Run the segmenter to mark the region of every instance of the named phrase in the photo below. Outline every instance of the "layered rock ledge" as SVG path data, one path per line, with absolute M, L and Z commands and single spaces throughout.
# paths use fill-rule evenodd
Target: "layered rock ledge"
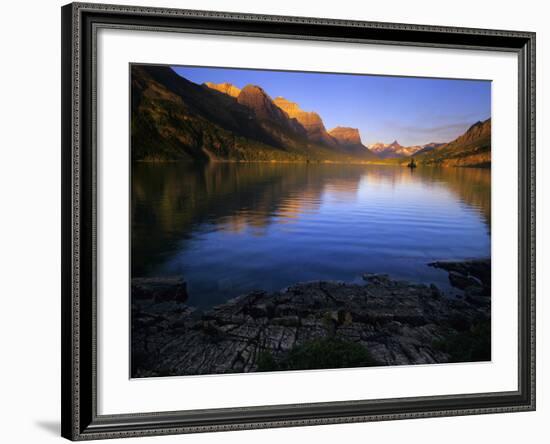
M 353 367 L 385 365 L 422 364 L 490 360 L 490 261 L 437 262 L 429 265 L 448 271 L 451 284 L 463 291 L 460 297 L 447 297 L 435 286 L 392 280 L 387 275 L 364 274 L 364 284 L 327 281 L 300 283 L 274 293 L 254 292 L 240 296 L 203 313 L 199 312 L 186 304 L 187 292 L 183 279 L 163 278 L 133 279 L 132 287 L 132 377 L 233 373 L 276 370 L 294 370 L 314 368 Z

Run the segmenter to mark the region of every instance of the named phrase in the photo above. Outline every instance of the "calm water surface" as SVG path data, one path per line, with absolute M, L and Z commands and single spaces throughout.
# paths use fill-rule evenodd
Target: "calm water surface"
M 134 277 L 147 276 L 180 275 L 187 279 L 191 305 L 206 308 L 248 291 L 258 289 L 274 291 L 300 281 L 323 280 L 358 281 L 365 272 L 387 273 L 396 278 L 435 284 L 449 292 L 447 273 L 427 266 L 428 261 L 451 259 L 485 258 L 490 256 L 490 171 L 482 169 L 436 168 L 420 167 L 413 171 L 405 167 L 350 165 L 227 163 L 202 166 L 173 163 L 169 164 L 138 164 L 133 166 L 132 183 L 132 273 Z

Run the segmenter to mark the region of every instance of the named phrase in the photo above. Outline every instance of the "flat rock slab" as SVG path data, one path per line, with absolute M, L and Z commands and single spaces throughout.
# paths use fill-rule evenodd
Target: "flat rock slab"
M 466 331 L 477 323 L 490 321 L 490 264 L 476 263 L 472 266 L 448 262 L 437 266 L 470 279 L 462 298 L 448 298 L 435 286 L 393 280 L 384 275 L 364 275 L 364 285 L 328 281 L 299 283 L 277 293 L 253 292 L 240 296 L 200 314 L 184 303 L 181 294 L 169 298 L 167 286 L 143 281 L 132 282 L 132 291 L 136 291 L 132 306 L 132 377 L 251 372 L 258 370 L 259 356 L 268 354 L 275 362 L 282 361 L 294 349 L 317 340 L 333 338 L 365 347 L 378 365 L 428 364 L 449 362 L 450 355 L 434 344 L 454 334 Z M 181 278 L 172 286 L 177 291 L 184 291 Z M 143 294 L 150 288 L 154 296 L 148 297 Z M 157 302 L 143 304 L 144 300 Z

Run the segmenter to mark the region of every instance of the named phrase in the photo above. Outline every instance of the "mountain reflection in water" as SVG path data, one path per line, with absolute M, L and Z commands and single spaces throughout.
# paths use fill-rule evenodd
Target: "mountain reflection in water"
M 490 169 L 420 167 L 412 171 L 403 167 L 370 165 L 265 163 L 215 163 L 206 165 L 137 163 L 132 166 L 132 277 L 181 274 L 187 281 L 191 305 L 206 308 L 248 291 L 260 289 L 272 292 L 297 282 L 321 279 L 355 281 L 365 272 L 387 273 L 396 278 L 436 284 L 448 290 L 447 273 L 427 266 L 428 262 L 436 260 L 490 257 Z

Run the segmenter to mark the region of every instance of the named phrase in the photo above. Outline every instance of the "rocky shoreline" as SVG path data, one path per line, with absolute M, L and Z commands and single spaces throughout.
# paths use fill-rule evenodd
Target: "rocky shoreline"
M 202 313 L 187 305 L 187 286 L 182 278 L 137 278 L 132 280 L 132 377 L 234 373 L 278 370 L 423 364 L 490 360 L 490 260 L 454 262 L 436 262 L 428 265 L 448 271 L 450 284 L 462 293 L 457 297 L 448 297 L 435 286 L 394 280 L 385 275 L 365 273 L 362 284 L 327 281 L 299 283 L 277 292 L 252 292 L 238 297 Z

